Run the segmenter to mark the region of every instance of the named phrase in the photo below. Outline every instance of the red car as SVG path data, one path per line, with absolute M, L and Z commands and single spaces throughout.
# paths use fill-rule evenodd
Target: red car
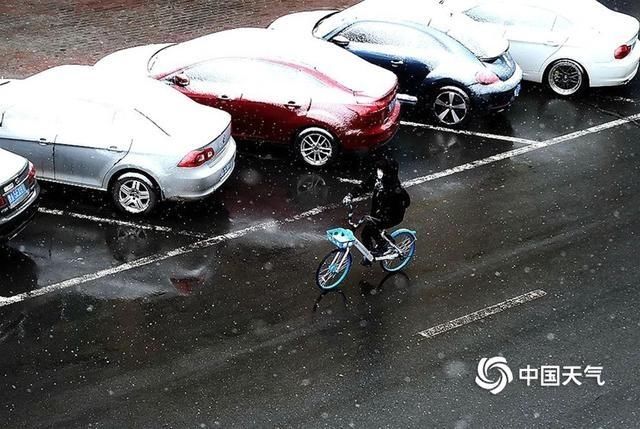
M 397 80 L 394 74 L 367 62 L 329 43 L 312 38 L 295 37 L 272 30 L 246 28 L 220 32 L 177 44 L 149 45 L 122 50 L 105 57 L 97 63 L 96 67 L 111 71 L 147 74 L 172 86 L 198 102 L 227 111 L 232 115 L 233 134 L 236 139 L 268 141 L 292 146 L 303 161 L 312 166 L 320 167 L 330 162 L 340 150 L 370 150 L 390 140 L 398 129 L 400 106 L 396 100 Z

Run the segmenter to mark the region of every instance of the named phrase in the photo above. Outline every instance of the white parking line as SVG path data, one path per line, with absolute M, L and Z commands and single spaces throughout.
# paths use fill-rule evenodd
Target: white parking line
M 79 219 L 92 221 L 97 223 L 130 227 L 139 229 L 170 233 L 196 238 L 202 238 L 206 237 L 206 234 L 187 231 L 177 231 L 169 227 L 138 223 L 115 219 L 98 217 L 60 210 L 48 209 L 40 206 L 39 212 L 45 214 L 57 216 L 69 217 Z
M 593 134 L 634 122 L 640 119 L 640 113 L 629 117 L 613 121 L 586 129 L 561 136 L 542 142 L 534 142 L 527 146 L 502 153 L 455 167 L 447 170 L 416 178 L 403 182 L 403 186 L 409 187 L 418 185 L 444 177 L 490 164 L 538 150 Z
M 524 304 L 531 301 L 539 299 L 547 295 L 546 291 L 540 290 L 535 290 L 519 296 L 461 317 L 417 333 L 423 337 L 429 339 L 442 334 L 496 314 L 504 311 Z
M 230 233 L 201 240 L 189 245 L 183 246 L 173 250 L 139 259 L 114 267 L 53 284 L 30 292 L 8 297 L 0 297 L 0 307 L 23 301 L 29 298 L 72 287 L 108 276 L 120 273 L 206 248 L 213 246 L 221 242 L 239 238 L 253 232 L 273 228 L 286 223 L 291 223 L 305 218 L 312 217 L 327 211 L 340 207 L 340 203 L 319 207 L 281 221 L 274 220 L 255 225 Z M 628 117 L 548 140 L 544 142 L 533 142 L 527 146 L 466 164 L 448 170 L 409 180 L 402 183 L 406 187 L 415 186 L 444 177 L 538 150 L 585 136 L 624 125 L 635 121 L 640 120 L 640 113 Z M 364 196 L 354 201 L 366 200 Z
M 478 137 L 523 144 L 528 145 L 536 143 L 536 141 L 532 140 L 515 137 L 507 136 L 463 130 L 452 129 L 448 128 L 413 122 L 405 121 L 401 121 L 401 125 L 415 127 L 423 128 L 431 130 L 451 133 Z

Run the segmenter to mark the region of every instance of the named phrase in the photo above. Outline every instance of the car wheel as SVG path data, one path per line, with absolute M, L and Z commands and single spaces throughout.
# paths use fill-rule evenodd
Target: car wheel
M 117 179 L 112 188 L 112 195 L 115 205 L 121 211 L 128 214 L 143 215 L 150 213 L 156 206 L 158 199 L 158 193 L 156 188 L 152 181 L 147 177 L 138 173 L 127 173 Z
M 458 126 L 462 124 L 468 119 L 471 108 L 470 100 L 467 94 L 462 90 L 453 86 L 448 86 L 440 89 L 433 101 L 432 108 L 433 113 L 437 121 L 443 125 L 452 126 Z
M 328 164 L 335 158 L 337 151 L 337 145 L 335 139 L 330 133 L 323 129 L 319 128 L 308 128 L 300 133 L 296 140 L 296 150 L 298 155 L 305 164 L 315 167 L 322 167 Z
M 563 96 L 569 96 L 576 95 L 584 89 L 587 83 L 587 76 L 583 67 L 575 61 L 569 60 L 559 60 L 552 64 L 547 71 L 545 81 L 549 89 L 558 95 Z

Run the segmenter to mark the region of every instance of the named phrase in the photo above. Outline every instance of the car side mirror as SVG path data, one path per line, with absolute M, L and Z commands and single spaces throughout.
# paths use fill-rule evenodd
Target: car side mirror
M 331 42 L 340 47 L 345 48 L 349 45 L 350 41 L 346 38 L 343 36 L 338 35 L 331 39 Z
M 181 73 L 174 76 L 170 78 L 171 83 L 172 83 L 177 86 L 184 87 L 188 86 L 190 84 L 190 80 L 186 75 Z

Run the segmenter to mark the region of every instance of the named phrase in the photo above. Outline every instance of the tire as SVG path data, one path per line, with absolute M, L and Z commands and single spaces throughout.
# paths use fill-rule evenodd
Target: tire
M 157 188 L 147 176 L 139 173 L 125 173 L 114 182 L 111 191 L 113 200 L 116 207 L 122 212 L 128 214 L 141 216 L 150 213 L 156 207 L 158 200 L 158 192 Z
M 321 128 L 307 128 L 299 133 L 295 141 L 295 150 L 297 155 L 306 165 L 317 168 L 323 167 L 331 163 L 336 157 L 338 150 L 338 146 L 335 139 L 331 133 Z
M 557 95 L 564 97 L 568 97 L 580 94 L 588 86 L 588 77 L 583 67 L 578 63 L 572 60 L 565 59 L 556 61 L 549 66 L 544 76 L 544 80 L 546 87 Z
M 435 119 L 439 124 L 447 126 L 459 126 L 465 123 L 469 118 L 471 111 L 471 102 L 469 97 L 466 92 L 459 88 L 454 86 L 447 86 L 440 89 L 432 100 L 431 105 L 431 110 Z
M 406 231 L 396 231 L 390 235 L 395 243 L 403 252 L 405 256 L 402 258 L 381 261 L 381 266 L 383 270 L 390 273 L 394 273 L 402 270 L 411 262 L 416 250 L 416 239 L 414 235 Z
M 347 276 L 352 266 L 352 257 L 350 253 L 347 256 L 343 266 L 334 266 L 334 264 L 338 264 L 343 259 L 344 255 L 349 250 L 341 250 L 337 249 L 327 254 L 318 267 L 316 274 L 316 284 L 321 291 L 325 292 L 333 290 L 337 288 Z M 325 278 L 325 277 L 330 271 L 334 271 L 329 278 Z

